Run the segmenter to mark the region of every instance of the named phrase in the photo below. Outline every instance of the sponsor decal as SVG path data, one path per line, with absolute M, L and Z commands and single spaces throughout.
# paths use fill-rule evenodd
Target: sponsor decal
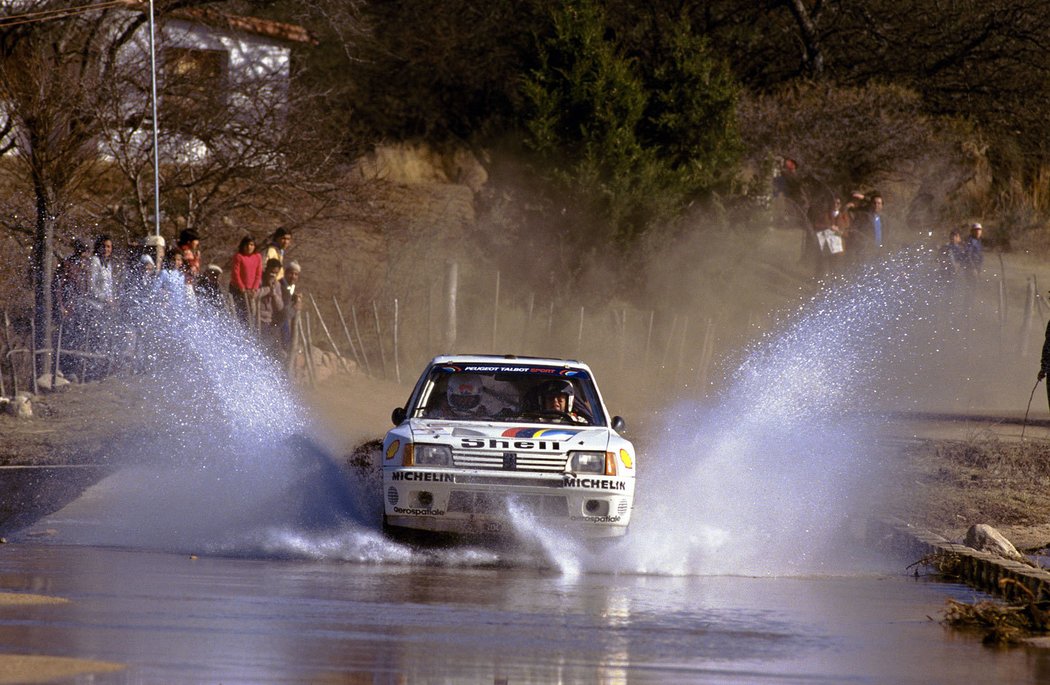
M 620 449 L 619 453 L 621 460 L 626 468 L 630 469 L 633 468 L 633 461 L 629 452 L 625 449 Z
M 571 438 L 581 432 L 580 430 L 565 429 L 559 428 L 510 428 L 502 433 L 502 437 L 529 438 L 536 438 L 540 437 L 551 438 L 566 439 Z
M 393 509 L 394 513 L 399 514 L 419 516 L 444 516 L 446 511 L 440 510 L 434 510 L 410 508 L 395 507 Z
M 413 471 L 393 471 L 390 478 L 395 481 L 416 481 L 450 483 L 454 482 L 454 476 L 450 473 L 420 472 Z
M 600 516 L 596 517 L 578 516 L 569 517 L 571 521 L 580 521 L 590 523 L 615 523 L 621 520 L 621 516 Z
M 589 489 L 593 489 L 617 491 L 626 491 L 626 484 L 624 481 L 607 478 L 601 478 L 579 477 L 565 474 L 563 482 L 563 487 L 573 487 Z
M 400 447 L 400 443 L 399 440 L 395 440 L 390 443 L 387 449 L 385 455 L 387 460 L 393 459 L 397 453 Z
M 515 440 L 472 438 L 461 438 L 460 444 L 463 449 L 482 449 L 486 448 L 496 450 L 536 450 L 561 451 L 561 443 L 556 441 L 538 440 Z
M 446 373 L 454 373 L 463 372 L 491 374 L 496 373 L 516 373 L 533 375 L 573 377 L 584 379 L 588 378 L 588 374 L 584 371 L 579 369 L 569 369 L 553 367 L 542 367 L 522 365 L 455 365 L 450 364 L 441 366 L 440 370 Z

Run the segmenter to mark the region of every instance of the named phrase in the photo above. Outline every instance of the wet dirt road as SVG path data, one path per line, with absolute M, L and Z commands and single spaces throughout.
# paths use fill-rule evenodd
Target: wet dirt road
M 680 683 L 1038 683 L 1050 680 L 1050 652 L 1025 649 L 990 650 L 971 638 L 955 636 L 927 617 L 938 617 L 946 597 L 973 598 L 970 589 L 897 575 L 791 578 L 625 576 L 554 573 L 536 569 L 218 558 L 27 541 L 0 547 L 0 592 L 48 595 L 69 600 L 62 604 L 18 605 L 0 602 L 0 654 L 72 657 L 126 664 L 119 672 L 86 674 L 62 682 L 125 683 Z M 9 669 L 0 668 L 0 682 L 23 682 Z

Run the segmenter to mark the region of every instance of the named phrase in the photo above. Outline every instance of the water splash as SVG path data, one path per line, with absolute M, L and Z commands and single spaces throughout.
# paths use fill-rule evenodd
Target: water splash
M 94 528 L 79 527 L 77 542 L 244 556 L 290 557 L 376 563 L 482 566 L 507 563 L 553 569 L 568 576 L 583 572 L 771 574 L 825 572 L 842 559 L 841 532 L 866 517 L 877 497 L 884 457 L 876 442 L 882 411 L 927 403 L 929 386 L 960 399 L 949 382 L 930 382 L 946 367 L 940 359 L 974 323 L 951 315 L 925 253 L 910 251 L 869 269 L 851 281 L 835 280 L 788 316 L 778 330 L 743 352 L 743 360 L 729 375 L 728 390 L 713 400 L 683 402 L 661 410 L 668 422 L 657 441 L 645 441 L 634 519 L 627 539 L 589 548 L 519 512 L 517 526 L 530 555 L 465 548 L 420 553 L 385 539 L 379 531 L 382 503 L 366 479 L 352 480 L 310 436 L 318 434 L 280 368 L 229 321 L 164 309 L 145 344 L 150 387 L 146 402 L 156 414 L 153 433 L 135 439 L 141 465 L 108 481 L 108 491 L 89 500 Z
M 729 376 L 728 389 L 711 403 L 685 402 L 665 412 L 668 424 L 642 464 L 635 513 L 628 538 L 597 560 L 597 566 L 628 572 L 683 574 L 701 573 L 772 574 L 826 572 L 850 565 L 844 541 L 877 507 L 888 453 L 877 441 L 885 411 L 914 407 L 940 366 L 944 368 L 944 350 L 974 328 L 956 316 L 945 289 L 932 272 L 928 254 L 911 250 L 868 269 L 853 281 L 835 280 L 799 308 L 780 329 L 747 350 L 742 363 Z M 937 391 L 950 395 L 956 391 L 946 382 Z

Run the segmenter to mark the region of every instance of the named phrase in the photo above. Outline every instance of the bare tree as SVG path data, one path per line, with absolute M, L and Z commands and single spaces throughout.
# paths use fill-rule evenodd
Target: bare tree
M 12 163 L 0 167 L 12 188 L 24 188 L 32 195 L 31 221 L 11 212 L 0 218 L 0 225 L 31 239 L 34 312 L 39 348 L 49 350 L 52 344 L 54 246 L 62 227 L 76 215 L 95 222 L 116 219 L 130 231 L 145 234 L 152 217 L 152 117 L 149 102 L 149 61 L 144 44 L 145 6 L 137 8 L 121 2 L 75 7 L 60 1 L 23 2 L 0 19 L 0 149 L 11 152 Z M 225 212 L 280 193 L 260 194 L 260 188 L 315 191 L 328 186 L 311 182 L 332 155 L 319 154 L 318 137 L 308 135 L 318 129 L 302 118 L 313 99 L 295 94 L 286 71 L 249 67 L 246 78 L 237 78 L 227 69 L 223 89 L 213 89 L 169 68 L 161 99 L 168 121 L 161 116 L 163 206 L 170 217 L 181 217 L 184 225 L 203 226 Z M 174 12 L 220 4 L 212 0 L 171 0 L 156 3 L 159 25 Z M 126 183 L 113 188 L 113 168 Z M 299 109 L 293 117 L 288 103 L 294 99 Z M 90 196 L 90 202 L 77 205 L 76 199 Z

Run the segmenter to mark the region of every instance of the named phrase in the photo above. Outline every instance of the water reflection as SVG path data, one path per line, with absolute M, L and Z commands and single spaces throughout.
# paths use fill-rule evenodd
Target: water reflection
M 676 577 L 553 574 L 529 569 L 405 566 L 215 558 L 84 547 L 7 545 L 0 556 L 0 592 L 45 591 L 72 600 L 66 606 L 0 607 L 0 652 L 77 657 L 128 663 L 125 674 L 96 674 L 93 682 L 425 682 L 429 683 L 850 682 L 940 683 L 971 682 L 1037 683 L 1050 674 L 1050 662 L 1044 652 L 986 650 L 975 639 L 954 637 L 926 617 L 938 615 L 946 596 L 972 598 L 968 588 L 917 582 L 904 577 L 808 578 Z

